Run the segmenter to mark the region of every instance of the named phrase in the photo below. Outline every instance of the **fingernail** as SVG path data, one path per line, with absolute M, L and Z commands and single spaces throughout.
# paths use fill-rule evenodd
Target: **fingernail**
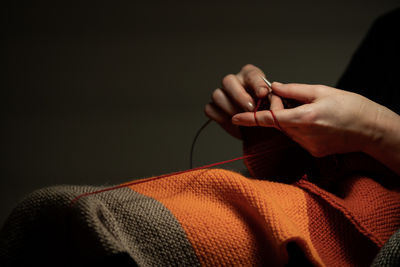
M 238 118 L 234 116 L 233 118 L 232 116 L 232 123 L 235 124 L 239 122 L 239 119 Z
M 249 111 L 253 111 L 254 109 L 254 104 L 252 102 L 248 102 L 247 105 L 248 112 Z
M 282 85 L 282 83 L 275 81 L 271 84 L 279 85 L 278 86 Z

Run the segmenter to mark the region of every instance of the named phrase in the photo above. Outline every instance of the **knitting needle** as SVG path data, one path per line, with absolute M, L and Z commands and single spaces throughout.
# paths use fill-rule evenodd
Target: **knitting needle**
M 261 76 L 260 77 L 262 78 L 269 88 L 270 89 L 272 90 L 272 86 L 271 82 L 268 81 L 265 77 Z
M 285 107 L 288 108 L 293 108 L 300 105 L 302 104 L 298 102 L 297 101 L 292 99 L 288 99 L 282 98 L 282 101 Z M 268 81 L 265 77 L 261 76 L 259 77 L 262 78 L 267 85 L 271 91 L 270 93 L 274 93 L 272 91 L 272 86 L 271 82 Z

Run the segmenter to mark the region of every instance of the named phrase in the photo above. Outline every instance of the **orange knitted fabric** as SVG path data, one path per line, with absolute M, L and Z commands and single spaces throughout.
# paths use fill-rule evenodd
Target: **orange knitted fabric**
M 315 263 L 322 263 L 311 241 L 308 225 L 307 205 L 305 196 L 302 190 L 293 186 L 271 182 L 248 179 L 237 173 L 219 169 L 217 170 L 201 170 L 150 182 L 131 186 L 134 191 L 153 198 L 164 204 L 173 213 L 184 229 L 202 265 L 212 266 L 219 265 L 239 265 L 243 266 L 268 264 L 281 265 L 287 262 L 286 243 L 292 240 L 296 240 L 302 244 L 305 251 Z
M 184 230 L 199 260 L 202 265 L 266 265 L 281 266 L 289 262 L 285 244 L 292 241 L 297 243 L 311 262 L 318 266 L 364 266 L 370 264 L 379 249 L 392 233 L 400 227 L 400 193 L 384 188 L 369 178 L 355 177 L 343 185 L 346 190 L 342 198 L 333 195 L 302 179 L 297 183 L 292 185 L 262 180 L 251 179 L 234 172 L 218 169 L 196 171 L 130 186 L 132 190 L 161 202 L 176 218 Z

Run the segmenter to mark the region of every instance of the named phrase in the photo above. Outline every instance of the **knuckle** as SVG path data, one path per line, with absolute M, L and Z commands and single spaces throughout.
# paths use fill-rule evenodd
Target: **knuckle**
M 314 85 L 316 86 L 312 87 L 314 91 L 313 90 L 314 95 L 321 95 L 329 88 L 328 86 L 317 84 L 319 85 Z
M 214 90 L 211 97 L 214 102 L 217 102 L 221 96 L 221 91 L 218 87 L 218 89 Z
M 302 119 L 305 123 L 310 124 L 312 124 L 316 122 L 318 118 L 318 111 L 314 108 L 311 106 L 309 106 L 305 111 L 302 117 Z
M 253 79 L 255 75 L 256 76 L 257 75 L 258 77 L 261 73 L 260 70 L 259 70 L 255 68 L 253 69 L 252 69 L 247 72 L 247 76 L 249 79 Z
M 311 87 L 313 91 L 314 94 L 318 94 L 322 91 L 323 91 L 324 88 L 323 87 L 325 86 L 318 84 L 316 85 L 312 87 Z
M 252 64 L 247 64 L 243 66 L 241 70 L 245 72 L 247 72 L 255 68 L 257 68 Z
M 329 88 L 330 87 L 322 84 L 318 84 L 314 86 L 316 87 L 315 88 L 320 91 L 325 90 Z
M 259 120 L 260 125 L 265 125 L 263 126 L 271 125 L 270 119 L 269 121 L 267 117 L 267 116 L 258 115 L 257 118 L 258 122 Z
M 256 86 L 264 86 L 265 84 L 263 80 L 259 78 L 261 77 L 260 76 L 264 75 L 262 71 L 258 69 L 251 69 L 253 70 L 249 70 L 244 77 L 244 79 L 247 84 L 250 84 Z
M 222 79 L 222 83 L 224 87 L 225 87 L 230 84 L 230 83 L 235 77 L 235 75 L 233 74 L 229 74 L 227 75 Z

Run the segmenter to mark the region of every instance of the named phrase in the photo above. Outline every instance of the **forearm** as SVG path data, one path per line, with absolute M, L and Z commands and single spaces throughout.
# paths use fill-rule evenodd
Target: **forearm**
M 374 129 L 374 133 L 371 139 L 371 142 L 364 147 L 364 152 L 379 161 L 385 165 L 397 174 L 400 175 L 400 116 L 385 107 L 381 106 L 380 107 L 375 118 L 371 120 L 371 124 Z

